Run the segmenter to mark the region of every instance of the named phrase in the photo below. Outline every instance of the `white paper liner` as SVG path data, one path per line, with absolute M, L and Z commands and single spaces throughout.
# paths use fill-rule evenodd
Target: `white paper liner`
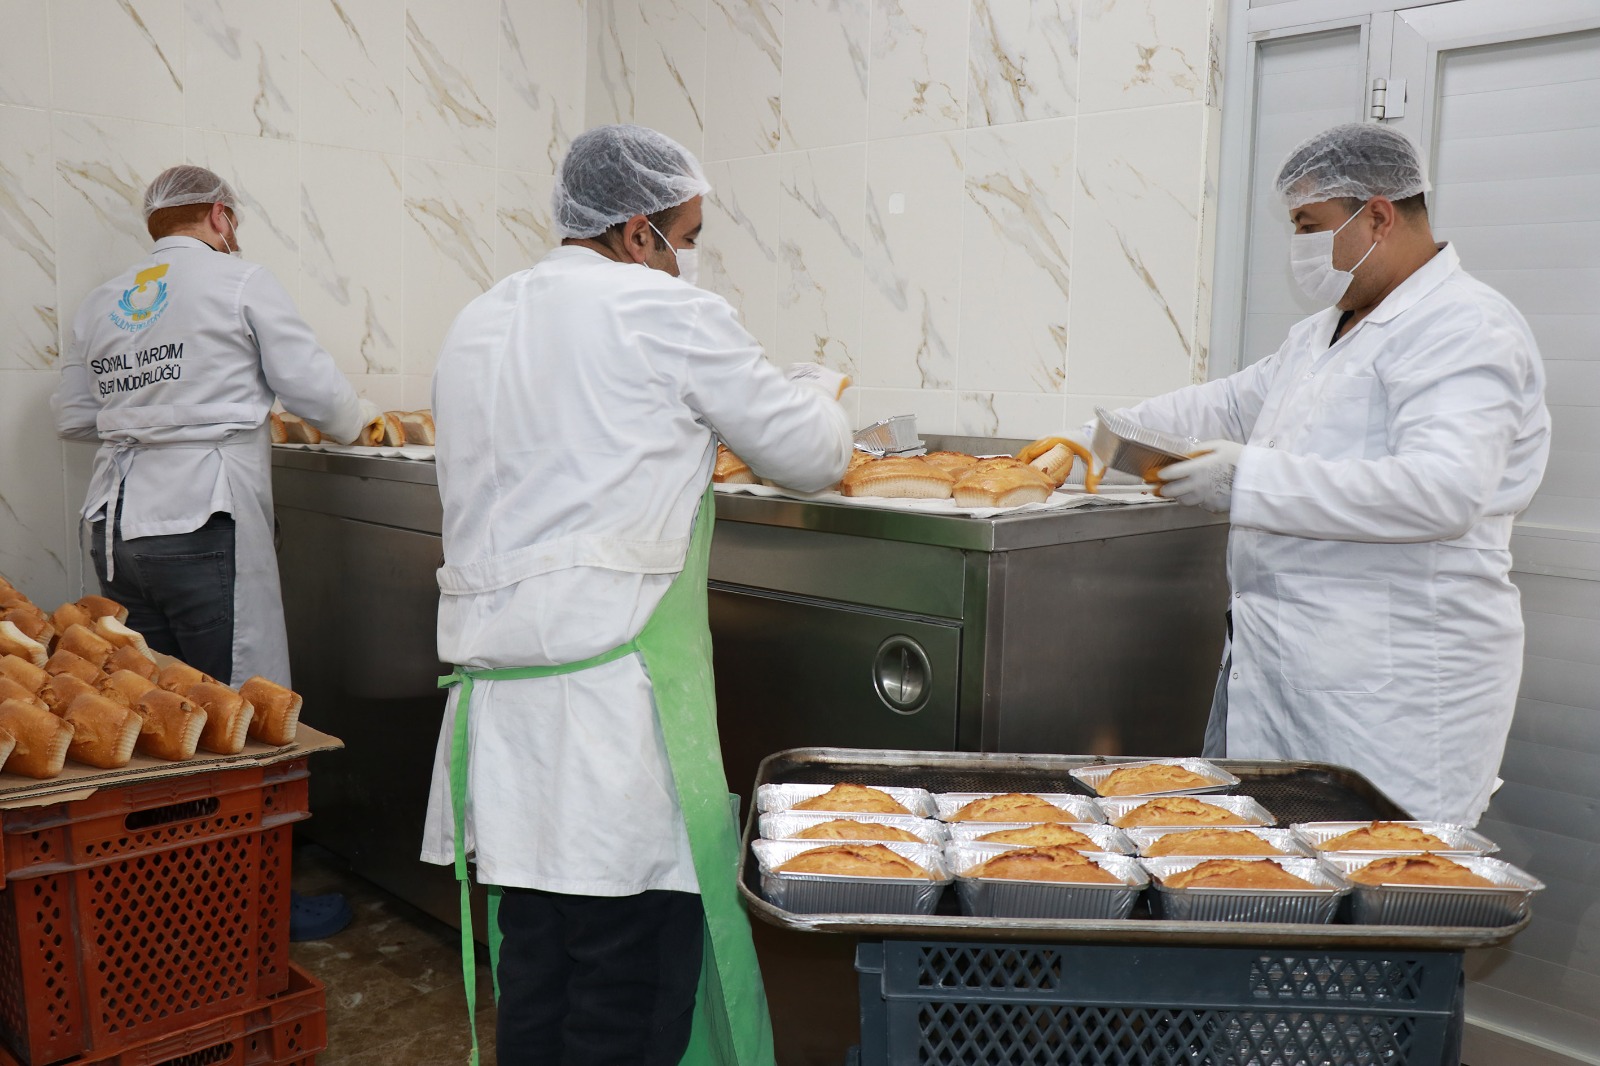
M 346 445 L 328 442 L 314 444 L 296 443 L 275 443 L 273 447 L 335 454 L 404 459 L 419 461 L 435 461 L 435 447 L 431 445 L 371 446 Z
M 1450 856 L 1492 854 L 1500 849 L 1493 841 L 1471 829 L 1453 824 L 1428 821 L 1394 821 L 1393 824 L 1415 827 L 1438 838 L 1451 846 L 1443 850 L 1435 850 L 1428 853 Z M 1298 823 L 1289 826 L 1313 853 L 1320 853 L 1322 844 L 1344 834 L 1374 824 L 1368 821 L 1328 822 Z M 1409 854 L 1424 853 L 1420 848 L 1387 847 L 1361 850 L 1343 850 L 1326 854 L 1378 855 L 1383 854 Z
M 1269 922 L 1324 924 L 1332 921 L 1341 900 L 1351 889 L 1337 871 L 1314 858 L 1268 858 L 1289 873 L 1311 882 L 1316 887 L 1305 889 L 1254 889 L 1198 888 L 1176 889 L 1166 887 L 1162 879 L 1210 860 L 1210 856 L 1138 859 L 1151 878 L 1153 914 L 1160 919 L 1186 921 Z
M 1104 824 L 1107 820 L 1102 809 L 1094 799 L 1076 793 L 1019 793 L 1033 795 L 1062 810 L 1061 816 L 1038 820 L 1059 822 L 1067 824 Z M 982 798 L 1010 794 L 1005 792 L 963 792 L 959 793 L 941 793 L 933 796 L 936 816 L 943 821 L 952 821 L 957 812 L 972 802 Z M 1003 823 L 972 822 L 979 825 L 998 825 Z M 1034 823 L 1020 823 L 1013 820 L 1003 824 L 1038 824 Z
M 718 484 L 713 486 L 718 492 L 826 503 L 865 508 L 973 518 L 983 518 L 1032 512 L 1165 503 L 1169 502 L 1151 494 L 1148 486 L 1106 486 L 1103 492 L 1096 494 L 1056 491 L 1044 502 L 1030 503 L 1008 508 L 961 508 L 951 499 L 895 499 L 879 497 L 848 497 L 832 489 L 809 493 L 757 484 Z
M 1508 862 L 1483 856 L 1445 856 L 1496 884 L 1495 888 L 1400 885 L 1372 886 L 1352 881 L 1351 920 L 1359 924 L 1482 927 L 1492 928 L 1515 924 L 1527 914 L 1533 894 L 1546 888 L 1540 880 Z M 1322 861 L 1346 876 L 1383 856 L 1350 853 L 1328 853 Z
M 1207 785 L 1142 793 L 1137 795 L 1148 797 L 1168 795 L 1197 795 L 1229 791 L 1241 782 L 1238 778 L 1205 759 L 1195 758 L 1159 758 L 1107 763 L 1070 770 L 1070 775 L 1098 795 L 1100 783 L 1117 770 L 1148 765 L 1172 765 L 1210 778 L 1214 783 Z
M 787 811 L 798 803 L 826 793 L 836 785 L 832 784 L 811 784 L 784 783 L 780 784 L 764 784 L 758 787 L 756 795 L 757 810 L 763 814 Z M 931 795 L 925 789 L 876 785 L 869 781 L 851 782 L 864 785 L 885 793 L 908 809 L 913 817 L 925 818 L 933 816 L 934 808 Z M 836 816 L 853 816 L 864 812 L 842 811 L 832 813 Z

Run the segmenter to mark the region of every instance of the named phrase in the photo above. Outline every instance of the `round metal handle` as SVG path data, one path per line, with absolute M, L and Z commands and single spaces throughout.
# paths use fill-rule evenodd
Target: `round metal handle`
M 873 663 L 873 686 L 879 697 L 887 707 L 899 714 L 913 714 L 921 710 L 928 700 L 932 685 L 932 671 L 926 652 L 916 641 L 907 636 L 897 635 L 887 639 L 879 647 Z

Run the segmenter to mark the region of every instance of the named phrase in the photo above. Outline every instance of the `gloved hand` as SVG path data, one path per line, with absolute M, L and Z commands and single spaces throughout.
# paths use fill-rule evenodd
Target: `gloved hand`
M 851 384 L 850 377 L 817 363 L 797 363 L 789 366 L 785 373 L 786 378 L 792 382 L 815 389 L 834 400 L 838 400 L 842 394 Z
M 1199 506 L 1216 514 L 1229 511 L 1234 474 L 1246 446 L 1230 440 L 1216 439 L 1202 443 L 1192 457 L 1160 469 L 1157 473 L 1158 483 L 1156 494 L 1185 504 Z
M 368 430 L 376 427 L 378 439 L 382 440 L 384 413 L 371 399 L 359 398 L 361 418 L 361 429 L 354 440 L 348 443 L 359 444 L 368 436 Z

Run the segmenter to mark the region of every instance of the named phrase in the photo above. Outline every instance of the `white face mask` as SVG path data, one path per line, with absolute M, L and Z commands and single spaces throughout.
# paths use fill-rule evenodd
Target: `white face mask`
M 227 254 L 237 258 L 242 258 L 241 253 L 239 248 L 235 242 L 230 239 L 230 234 L 221 234 Z M 229 219 L 229 225 L 231 236 L 236 238 L 236 223 Z
M 1354 270 L 1361 266 L 1377 245 L 1377 240 L 1350 270 L 1339 270 L 1333 266 L 1334 241 L 1337 234 L 1359 215 L 1366 205 L 1361 208 L 1335 230 L 1293 235 L 1290 239 L 1290 266 L 1296 282 L 1307 295 L 1320 303 L 1331 306 L 1337 304 L 1345 295 L 1354 279 Z
M 680 249 L 673 246 L 663 233 L 647 220 L 651 228 L 674 254 L 678 268 L 678 277 L 691 286 L 697 286 L 698 270 L 698 248 Z

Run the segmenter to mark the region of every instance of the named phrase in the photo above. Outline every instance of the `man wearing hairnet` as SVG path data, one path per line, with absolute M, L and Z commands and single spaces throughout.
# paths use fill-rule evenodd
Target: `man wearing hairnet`
M 842 476 L 852 445 L 847 420 L 836 398 L 846 381 L 808 363 L 786 377 L 770 365 L 727 301 L 693 284 L 706 181 L 690 152 L 654 130 L 621 125 L 596 128 L 576 138 L 559 169 L 551 208 L 562 246 L 468 304 L 446 337 L 434 378 L 438 478 L 444 509 L 438 640 L 440 661 L 456 664 L 434 771 L 422 859 L 456 866 L 465 905 L 466 851 L 475 851 L 478 880 L 491 886 L 490 934 L 500 992 L 496 1052 L 505 1063 L 659 1064 L 773 1062 L 770 1027 L 747 921 L 736 895 L 737 829 L 717 744 L 705 577 L 714 504 L 709 488 L 719 438 L 762 475 L 801 489 L 822 489 Z
M 1550 444 L 1542 363 L 1530 328 L 1509 301 L 1463 271 L 1453 246 L 1436 243 L 1429 227 L 1422 162 L 1407 138 L 1381 125 L 1353 124 L 1331 128 L 1294 148 L 1275 182 L 1294 227 L 1288 258 L 1297 283 L 1329 308 L 1298 323 L 1275 354 L 1229 377 L 1145 401 L 1126 412 L 1148 427 L 1202 439 L 1196 457 L 1161 470 L 1161 494 L 1230 515 L 1231 657 L 1220 677 L 1206 751 L 1236 758 L 1309 759 L 1353 766 L 1414 816 L 1474 826 L 1492 794 L 1518 691 L 1524 638 L 1518 591 L 1509 579 L 1511 525 L 1540 485 Z
M 88 294 L 77 311 L 53 404 L 61 437 L 100 442 L 81 515 L 92 527 L 92 555 L 102 593 L 128 608 L 128 625 L 142 633 L 149 645 L 235 687 L 256 674 L 286 686 L 292 682 L 274 546 L 268 415 L 276 397 L 336 440 L 352 440 L 376 409 L 361 400 L 297 313 L 287 292 L 266 268 L 239 258 L 237 199 L 229 184 L 206 168 L 180 164 L 161 173 L 145 191 L 143 215 L 154 245 L 150 254 Z M 329 934 L 350 920 L 341 897 L 296 900 L 291 932 L 299 939 Z

